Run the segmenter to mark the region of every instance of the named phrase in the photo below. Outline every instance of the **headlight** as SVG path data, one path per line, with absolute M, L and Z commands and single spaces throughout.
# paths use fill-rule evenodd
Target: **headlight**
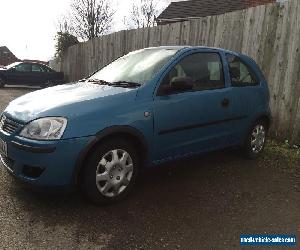
M 61 138 L 65 130 L 67 123 L 67 119 L 62 117 L 48 117 L 44 118 L 41 118 L 33 121 L 24 127 L 20 134 L 20 136 L 31 139 L 40 140 L 57 140 Z

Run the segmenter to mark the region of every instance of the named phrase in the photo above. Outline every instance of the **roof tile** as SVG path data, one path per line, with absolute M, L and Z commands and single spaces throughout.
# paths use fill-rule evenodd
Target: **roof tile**
M 188 0 L 190 1 L 173 2 L 160 14 L 158 18 L 158 22 L 162 21 L 165 19 L 184 19 L 192 17 L 200 17 L 216 15 L 223 14 L 229 12 L 240 10 L 259 5 L 263 4 L 276 2 L 276 0 L 213 0 L 215 1 L 207 0 Z

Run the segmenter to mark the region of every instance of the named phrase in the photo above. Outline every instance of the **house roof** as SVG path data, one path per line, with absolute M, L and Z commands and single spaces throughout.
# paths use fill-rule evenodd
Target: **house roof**
M 229 12 L 240 10 L 253 6 L 261 4 L 265 4 L 271 2 L 275 2 L 275 0 L 225 0 L 188 0 L 190 1 L 171 2 L 171 4 L 159 15 L 157 19 L 158 23 L 168 20 L 168 21 L 181 19 L 185 20 L 191 18 L 210 16 L 222 14 Z
M 11 53 L 9 49 L 5 46 L 0 46 L 0 52 L 6 52 Z
M 5 46 L 0 46 L 0 56 L 5 56 L 6 55 L 11 57 L 15 57 L 15 55 Z
M 0 46 L 0 65 L 7 65 L 17 61 L 19 61 L 19 59 L 5 46 Z

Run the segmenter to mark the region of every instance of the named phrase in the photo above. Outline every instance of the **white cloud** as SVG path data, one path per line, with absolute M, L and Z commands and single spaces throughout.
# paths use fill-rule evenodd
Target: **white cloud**
M 55 44 L 54 39 L 56 32 L 56 27 L 57 21 L 60 17 L 68 12 L 69 7 L 71 0 L 0 0 L 0 8 L 1 12 L 0 19 L 0 46 L 6 45 L 19 59 L 28 59 L 49 60 L 54 54 L 55 50 L 54 46 Z M 116 7 L 117 12 L 116 13 L 113 30 L 119 30 L 124 29 L 123 19 L 125 15 L 128 15 L 131 9 L 131 4 L 133 0 L 112 0 L 111 4 Z M 170 2 L 170 0 L 160 0 L 160 7 L 161 9 L 165 8 Z
M 13 0 L 5 1 L 1 0 L 0 5 L 1 12 L 0 19 L 0 46 L 5 45 L 18 57 L 22 59 L 26 58 L 33 59 L 48 60 L 54 53 L 54 39 L 57 19 L 64 13 L 69 4 L 69 0 L 53 0 L 49 1 L 41 0 Z
M 126 28 L 124 24 L 124 17 L 126 16 L 130 16 L 130 11 L 131 13 L 133 3 L 136 2 L 136 0 L 114 0 L 116 1 L 115 4 L 116 13 L 114 21 L 114 25 L 113 30 L 116 31 L 127 29 Z M 171 1 L 172 0 L 157 0 L 158 4 L 157 3 L 157 7 L 160 11 L 160 12 L 168 6 Z M 139 3 L 140 1 L 138 0 L 138 1 Z

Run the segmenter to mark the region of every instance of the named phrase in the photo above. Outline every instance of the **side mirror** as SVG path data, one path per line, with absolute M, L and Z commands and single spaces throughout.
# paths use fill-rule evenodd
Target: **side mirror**
M 193 82 L 192 78 L 188 77 L 173 77 L 170 84 L 170 88 L 172 92 L 179 92 L 188 91 L 193 89 Z

